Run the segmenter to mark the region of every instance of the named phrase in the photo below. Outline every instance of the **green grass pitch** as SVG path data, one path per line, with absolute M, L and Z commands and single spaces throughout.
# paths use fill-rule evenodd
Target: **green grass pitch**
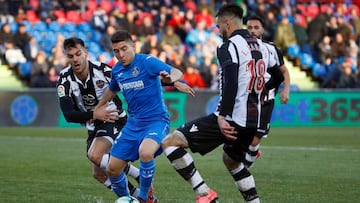
M 360 127 L 349 128 L 325 127 L 304 128 L 272 128 L 269 137 L 263 140 L 261 146 L 262 155 L 250 170 L 254 176 L 261 201 L 267 203 L 300 203 L 359 202 L 360 190 Z M 109 203 L 115 202 L 116 196 L 93 179 L 89 163 L 85 155 L 86 130 L 79 128 L 60 129 L 52 128 L 0 128 L 0 202 L 11 203 Z M 222 163 L 221 158 L 221 147 L 206 156 L 194 155 L 195 163 L 203 177 L 212 188 L 218 192 L 221 203 L 227 203 L 244 202 L 240 194 L 236 189 L 234 183 Z M 154 182 L 156 195 L 162 203 L 190 203 L 195 202 L 195 195 L 187 183 L 172 168 L 165 156 L 162 155 L 156 159 L 157 169 Z

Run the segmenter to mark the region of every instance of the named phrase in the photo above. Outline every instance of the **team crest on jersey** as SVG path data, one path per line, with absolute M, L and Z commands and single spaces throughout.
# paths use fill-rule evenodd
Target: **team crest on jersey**
M 63 85 L 59 85 L 57 89 L 58 96 L 61 97 L 65 96 L 65 87 Z
M 102 80 L 97 80 L 96 83 L 97 87 L 101 89 L 104 87 L 105 82 Z
M 132 70 L 132 74 L 134 77 L 138 76 L 139 72 L 138 67 L 134 67 L 133 72 Z

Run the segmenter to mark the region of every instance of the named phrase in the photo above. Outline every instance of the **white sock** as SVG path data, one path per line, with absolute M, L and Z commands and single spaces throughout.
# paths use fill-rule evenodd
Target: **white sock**
M 131 177 L 135 178 L 139 177 L 140 173 L 138 168 L 130 164 L 129 165 L 129 169 L 127 173 L 127 175 L 131 176 Z
M 104 154 L 100 163 L 100 168 L 102 169 L 106 169 L 107 165 L 109 161 L 110 155 L 108 154 Z

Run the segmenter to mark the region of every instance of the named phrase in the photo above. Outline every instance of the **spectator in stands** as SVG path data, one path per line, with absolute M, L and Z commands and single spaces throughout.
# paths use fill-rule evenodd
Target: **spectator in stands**
M 344 22 L 344 17 L 342 16 L 338 16 L 337 20 L 338 26 L 337 33 L 341 33 L 341 34 L 343 37 L 344 42 L 348 45 L 350 45 L 350 41 L 353 30 L 353 28 L 351 24 Z
M 29 43 L 32 36 L 26 31 L 26 27 L 25 24 L 20 23 L 18 26 L 18 30 L 17 31 L 14 35 L 14 39 L 15 45 L 16 46 L 22 50 L 22 52 L 28 61 L 31 61 L 30 49 L 29 48 Z
M 218 66 L 215 62 L 211 63 L 210 68 L 210 72 L 212 77 L 211 82 L 209 88 L 212 90 L 218 90 L 219 86 L 219 75 Z
M 276 29 L 278 25 L 278 22 L 275 16 L 275 14 L 272 10 L 268 11 L 265 18 L 264 17 L 265 23 L 265 28 L 264 26 L 265 31 L 263 37 L 264 40 L 273 42 L 275 38 Z
M 15 21 L 19 23 L 21 23 L 26 20 L 27 20 L 27 16 L 26 15 L 23 7 L 19 7 L 18 10 L 18 12 L 15 18 Z
M 331 40 L 330 36 L 326 35 L 325 35 L 322 40 L 318 45 L 318 51 L 319 59 L 321 63 L 325 64 L 326 60 L 326 58 L 331 56 Z
M 170 13 L 171 13 L 171 17 L 170 18 L 167 22 L 168 25 L 173 27 L 175 32 L 175 34 L 176 32 L 183 41 L 185 38 L 186 33 L 183 25 L 184 25 L 185 20 L 184 15 L 184 13 L 180 10 L 179 6 L 175 5 L 176 6 L 173 6 Z
M 200 12 L 195 15 L 195 23 L 197 24 L 201 22 L 202 21 L 206 22 L 205 23 L 205 27 L 206 29 L 210 29 L 213 26 L 214 22 L 213 16 L 210 14 L 209 9 L 209 8 L 204 6 L 200 8 Z
M 183 42 L 184 42 L 188 33 L 196 27 L 195 18 L 195 12 L 192 10 L 188 10 L 185 12 L 184 21 L 184 22 L 181 27 L 181 33 L 178 31 L 177 33 L 182 41 Z
M 167 22 L 170 18 L 171 16 L 168 11 L 168 9 L 165 5 L 161 5 L 159 11 L 153 18 L 154 24 L 155 25 L 155 29 L 157 33 L 161 33 L 165 32 L 165 28 L 167 27 Z
M 49 68 L 49 64 L 46 59 L 46 55 L 45 52 L 42 51 L 37 54 L 36 59 L 33 63 L 31 68 L 30 87 L 50 87 L 49 74 L 48 76 Z
M 106 27 L 108 23 L 108 17 L 105 10 L 99 5 L 98 5 L 97 9 L 94 11 L 93 16 L 91 20 L 91 25 L 92 23 L 93 28 L 103 33 L 106 31 Z
M 64 10 L 65 13 L 69 11 L 80 10 L 80 6 L 79 4 L 83 1 L 71 0 L 65 0 L 61 1 L 57 1 L 59 2 L 61 6 Z
M 199 71 L 195 68 L 193 64 L 189 63 L 187 63 L 186 68 L 186 70 L 183 75 L 183 81 L 184 81 L 191 87 L 196 89 L 201 88 L 199 89 L 206 88 L 206 84 L 203 79 L 199 73 Z
M 166 44 L 167 44 L 173 47 L 175 51 L 176 50 L 179 49 L 183 44 L 179 36 L 174 32 L 174 28 L 170 26 L 166 26 L 165 32 L 160 43 L 160 44 L 162 47 Z
M 352 63 L 353 63 L 351 58 L 346 58 L 342 63 L 342 67 L 343 69 L 339 78 L 339 80 L 336 85 L 336 88 L 356 88 L 358 83 L 356 75 L 352 72 Z
M 202 63 L 199 67 L 199 72 L 206 85 L 206 87 L 210 87 L 212 82 L 213 77 L 212 79 L 211 69 L 212 59 L 214 58 L 210 57 L 205 57 L 204 60 L 203 65 Z
M 139 36 L 139 32 L 138 25 L 136 25 L 136 21 L 135 23 L 137 17 L 136 12 L 129 12 L 125 14 L 125 19 L 124 23 L 121 27 L 125 28 L 124 29 L 129 31 L 130 34 L 131 32 L 133 39 L 134 37 L 135 36 Z M 127 5 L 131 5 L 133 4 L 129 4 Z
M 196 28 L 190 31 L 187 35 L 185 41 L 185 43 L 191 47 L 192 48 L 194 48 L 195 44 L 204 44 L 207 40 L 210 35 L 210 33 L 205 29 L 206 23 L 205 25 L 205 21 L 200 21 L 196 26 Z
M 56 20 L 56 17 L 54 15 L 54 10 L 56 9 L 60 9 L 60 7 L 58 3 L 58 1 L 48 0 L 43 0 L 39 2 L 39 6 L 38 13 L 39 18 L 43 21 L 52 21 Z
M 20 63 L 24 63 L 27 62 L 27 61 L 21 49 L 15 46 L 14 42 L 8 41 L 10 42 L 5 42 L 5 58 L 6 64 L 8 64 L 10 68 L 11 69 L 13 69 L 18 75 L 19 71 L 19 67 Z
M 29 50 L 28 48 L 29 52 L 30 60 L 28 61 L 34 61 L 36 57 L 40 51 L 40 47 L 38 41 L 35 39 L 37 38 L 31 37 L 29 43 Z
M 151 35 L 147 35 L 145 38 L 145 40 L 141 49 L 141 53 L 144 53 L 149 54 L 152 49 L 156 49 L 158 54 L 161 50 L 162 49 L 158 38 L 157 35 L 153 34 Z
M 359 44 L 360 42 L 360 25 L 359 10 L 355 9 L 351 9 L 350 11 L 351 16 L 349 22 L 353 27 L 354 29 L 354 38 L 357 44 Z
M 56 87 L 56 83 L 59 77 L 59 72 L 58 74 L 55 68 L 56 67 L 51 67 L 49 70 L 48 74 L 49 86 L 50 87 Z
M 330 38 L 334 39 L 338 29 L 338 25 L 336 16 L 331 16 L 327 22 L 326 24 L 327 26 L 327 32 L 326 36 L 327 34 Z
M 108 52 L 112 52 L 113 49 L 112 48 L 111 38 L 112 34 L 116 32 L 115 26 L 114 28 L 112 25 L 108 25 L 106 28 L 106 32 L 103 34 L 102 35 L 100 39 L 100 45 L 104 50 Z
M 276 30 L 276 33 L 274 41 L 277 46 L 285 53 L 287 52 L 287 50 L 288 46 L 292 45 L 296 45 L 297 43 L 295 33 L 292 24 L 289 23 L 289 19 L 285 16 L 284 15 L 279 25 Z
M 296 39 L 297 44 L 301 47 L 302 52 L 306 52 L 311 53 L 310 49 L 309 49 L 305 47 L 309 46 L 308 44 L 308 36 L 306 30 L 306 29 L 301 23 L 300 18 L 295 18 L 295 22 L 293 26 L 294 31 Z
M 344 42 L 343 35 L 340 33 L 336 33 L 335 38 L 335 39 L 331 44 L 331 57 L 335 59 L 335 60 L 341 57 L 343 57 L 348 56 L 349 52 L 349 47 L 345 41 Z
M 7 0 L 0 0 L 0 23 L 2 24 L 12 22 L 14 21 L 14 16 L 12 16 L 9 12 L 9 5 L 11 2 Z
M 145 37 L 150 35 L 154 35 L 155 33 L 155 26 L 154 26 L 150 15 L 146 14 L 141 21 L 141 24 L 139 26 L 139 36 Z
M 10 42 L 14 43 L 14 36 L 12 32 L 11 33 L 11 28 L 9 24 L 8 23 L 4 23 L 1 28 L 0 33 L 0 51 L 1 63 L 4 64 L 6 63 L 5 58 L 5 51 L 6 49 L 5 44 L 6 42 Z
M 319 42 L 321 41 L 324 35 L 328 34 L 327 31 L 326 23 L 327 21 L 326 17 L 324 13 L 319 13 L 315 18 L 310 21 L 307 27 L 308 36 L 309 40 L 309 43 L 312 48 L 316 48 L 318 43 Z

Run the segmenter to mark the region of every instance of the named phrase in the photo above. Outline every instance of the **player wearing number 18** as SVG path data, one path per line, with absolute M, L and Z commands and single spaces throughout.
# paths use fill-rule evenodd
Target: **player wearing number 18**
M 243 11 L 241 7 L 233 4 L 228 4 L 219 9 L 216 15 L 216 23 L 224 42 L 218 46 L 217 55 L 220 66 L 220 99 L 217 110 L 212 114 L 189 122 L 179 128 L 165 138 L 162 145 L 165 153 L 177 172 L 186 180 L 190 183 L 192 187 L 197 194 L 197 203 L 212 203 L 217 201 L 217 194 L 208 187 L 196 169 L 192 157 L 183 149 L 189 147 L 192 152 L 197 152 L 203 155 L 211 151 L 223 143 L 223 161 L 234 180 L 237 188 L 240 192 L 246 202 L 256 203 L 260 201 L 257 193 L 253 176 L 244 165 L 245 159 L 245 154 L 257 131 L 257 127 L 259 122 L 259 112 L 261 112 L 261 92 L 265 89 L 271 89 L 270 84 L 266 83 L 264 76 L 267 71 L 276 66 L 276 61 L 262 42 L 250 34 L 247 30 L 243 29 L 242 20 Z M 281 74 L 280 70 L 270 73 L 276 75 Z

